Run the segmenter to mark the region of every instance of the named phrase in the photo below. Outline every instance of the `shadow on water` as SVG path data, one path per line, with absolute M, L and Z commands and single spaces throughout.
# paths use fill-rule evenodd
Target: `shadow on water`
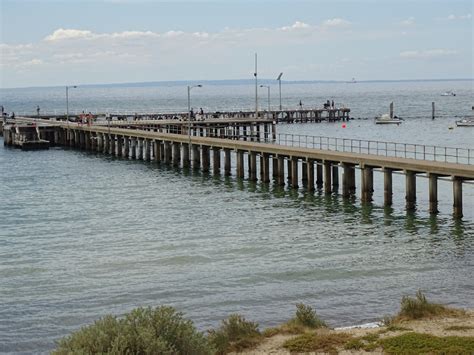
M 355 223 L 372 225 L 379 223 L 385 227 L 399 227 L 403 225 L 404 230 L 413 235 L 420 234 L 420 228 L 429 230 L 430 235 L 437 236 L 443 227 L 449 226 L 450 232 L 457 242 L 462 242 L 464 237 L 472 237 L 473 223 L 466 223 L 461 219 L 451 218 L 453 219 L 441 218 L 437 215 L 421 216 L 416 209 L 412 211 L 398 212 L 392 207 L 378 206 L 371 202 L 361 202 L 355 194 L 345 197 L 336 192 L 325 194 L 321 186 L 317 186 L 315 191 L 308 191 L 305 187 L 295 188 L 277 185 L 274 181 L 270 183 L 255 182 L 233 176 L 225 176 L 221 174 L 213 174 L 212 170 L 207 172 L 189 167 L 184 167 L 167 164 L 120 158 L 107 155 L 73 151 L 82 155 L 112 161 L 120 160 L 132 165 L 138 164 L 147 166 L 150 170 L 169 173 L 171 175 L 184 177 L 207 186 L 214 186 L 219 188 L 223 186 L 227 189 L 247 192 L 253 194 L 259 194 L 262 199 L 285 199 L 291 202 L 289 207 L 323 211 L 328 214 L 340 214 L 345 223 Z M 384 234 L 397 234 L 393 231 L 387 230 Z

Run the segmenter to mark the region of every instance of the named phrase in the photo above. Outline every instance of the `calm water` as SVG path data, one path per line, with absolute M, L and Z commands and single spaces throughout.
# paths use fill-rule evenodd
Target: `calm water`
M 474 259 L 474 185 L 464 185 L 465 216 L 461 221 L 452 219 L 452 187 L 450 182 L 440 181 L 440 215 L 431 218 L 427 211 L 427 180 L 418 178 L 418 210 L 410 215 L 404 211 L 404 176 L 394 175 L 394 205 L 392 209 L 383 209 L 382 176 L 376 172 L 374 203 L 363 207 L 358 200 L 345 201 L 340 197 L 277 188 L 273 184 L 265 185 L 139 162 L 57 148 L 40 152 L 26 152 L 4 148 L 0 143 L 0 352 L 38 353 L 53 349 L 55 340 L 107 313 L 121 314 L 137 306 L 169 304 L 182 311 L 203 330 L 217 325 L 221 319 L 236 311 L 265 326 L 275 325 L 291 317 L 297 302 L 310 303 L 333 327 L 372 321 L 397 310 L 400 298 L 421 288 L 434 300 L 455 306 L 474 308 L 472 275 Z M 352 108 L 354 117 L 372 117 L 385 111 L 389 101 L 394 100 L 398 114 L 408 119 L 399 127 L 378 127 L 369 120 L 354 120 L 344 129 L 338 124 L 278 125 L 279 132 L 412 142 L 474 148 L 474 130 L 456 128 L 449 130 L 457 116 L 468 114 L 473 101 L 472 82 L 436 82 L 432 83 L 285 85 L 287 101 L 315 103 L 334 98 Z M 96 88 L 75 92 L 74 107 L 80 110 L 95 106 L 99 108 L 117 105 L 122 109 L 145 107 L 184 108 L 183 87 L 152 87 L 148 88 Z M 227 104 L 233 107 L 252 107 L 251 88 L 243 86 L 214 86 L 192 92 L 197 106 L 218 110 Z M 25 110 L 39 103 L 45 110 L 59 109 L 62 89 L 1 90 L 1 102 L 9 110 Z M 434 121 L 430 119 L 431 101 L 436 101 L 443 117 Z M 459 96 L 444 98 L 439 93 L 453 89 Z

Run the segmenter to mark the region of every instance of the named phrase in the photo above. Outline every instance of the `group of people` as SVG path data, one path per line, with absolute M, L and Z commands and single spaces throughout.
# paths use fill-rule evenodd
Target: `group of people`
M 330 101 L 331 100 L 327 100 L 325 104 L 324 102 L 324 108 L 327 109 L 335 109 L 335 105 L 334 100 Z
M 8 117 L 12 119 L 15 119 L 15 114 L 13 111 L 9 116 L 7 112 L 5 112 L 5 109 L 3 105 L 0 106 L 1 116 L 2 118 L 4 122 L 5 122 Z

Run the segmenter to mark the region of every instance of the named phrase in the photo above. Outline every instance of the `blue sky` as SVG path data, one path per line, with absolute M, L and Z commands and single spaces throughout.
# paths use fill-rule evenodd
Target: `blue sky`
M 45 1 L 1 0 L 0 85 L 6 87 L 145 81 L 176 80 L 243 79 L 252 77 L 254 52 L 259 54 L 259 77 L 271 79 L 283 70 L 285 80 L 348 80 L 353 77 L 362 80 L 405 79 L 473 78 L 473 2 L 469 0 L 439 1 L 435 0 L 399 1 L 386 0 L 338 1 L 241 1 L 175 1 L 171 2 L 134 0 L 62 1 Z

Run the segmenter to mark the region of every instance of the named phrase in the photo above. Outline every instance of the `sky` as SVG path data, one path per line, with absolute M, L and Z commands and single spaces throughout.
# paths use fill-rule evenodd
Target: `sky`
M 382 80 L 474 78 L 474 72 L 472 0 L 347 0 L 343 1 L 295 0 L 223 0 L 203 1 L 99 0 L 93 1 L 67 0 L 0 0 L 0 52 L 0 88 L 158 81 L 252 79 L 254 71 L 254 54 L 258 53 L 258 78 L 276 78 L 281 71 L 285 80 Z

